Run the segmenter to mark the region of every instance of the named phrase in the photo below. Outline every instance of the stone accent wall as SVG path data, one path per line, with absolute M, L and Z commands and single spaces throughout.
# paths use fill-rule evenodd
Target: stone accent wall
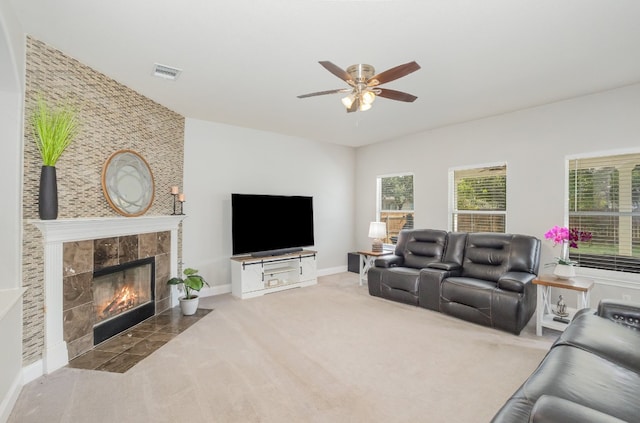
M 171 232 L 152 233 L 65 243 L 63 247 L 64 269 L 63 289 L 63 321 L 64 339 L 67 343 L 69 361 L 94 347 L 93 327 L 95 323 L 94 305 L 92 292 L 93 272 L 106 267 L 118 265 L 150 257 L 155 257 L 155 309 L 157 314 L 170 307 L 170 288 L 166 283 L 170 276 L 170 250 Z
M 121 216 L 110 208 L 102 193 L 101 182 L 102 165 L 113 152 L 122 149 L 131 149 L 142 155 L 150 165 L 155 181 L 155 199 L 147 215 L 168 215 L 174 210 L 170 187 L 176 185 L 182 187 L 184 141 L 184 117 L 151 100 L 36 39 L 27 37 L 26 55 L 23 199 L 23 286 L 28 288 L 23 300 L 23 364 L 28 365 L 42 358 L 44 339 L 44 299 L 43 272 L 44 266 L 42 238 L 37 228 L 29 223 L 29 219 L 38 219 L 38 187 L 42 162 L 34 141 L 29 120 L 39 92 L 52 106 L 58 102 L 68 101 L 78 108 L 82 132 L 63 154 L 56 165 L 58 182 L 59 209 L 58 218 L 107 217 Z M 177 261 L 182 256 L 180 247 Z

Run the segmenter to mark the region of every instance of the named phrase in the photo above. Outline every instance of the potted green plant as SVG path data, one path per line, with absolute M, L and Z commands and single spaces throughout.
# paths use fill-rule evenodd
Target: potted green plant
M 31 117 L 31 121 L 34 133 L 34 139 L 41 156 L 43 164 L 41 168 L 41 173 L 39 191 L 39 215 L 42 220 L 57 219 L 58 209 L 57 182 L 55 166 L 61 155 L 77 135 L 79 125 L 76 110 L 68 103 L 51 109 L 41 95 L 37 99 L 36 107 Z
M 175 277 L 170 279 L 167 283 L 169 285 L 183 285 L 185 293 L 185 296 L 179 298 L 180 305 L 183 315 L 194 315 L 198 307 L 199 297 L 192 292 L 194 291 L 199 292 L 205 284 L 209 286 L 202 276 L 198 275 L 198 270 L 190 268 L 186 268 L 183 272 L 186 278 Z

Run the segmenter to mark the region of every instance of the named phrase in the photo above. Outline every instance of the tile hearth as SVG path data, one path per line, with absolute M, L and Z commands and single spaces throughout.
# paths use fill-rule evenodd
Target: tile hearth
M 75 358 L 69 362 L 68 367 L 80 369 L 105 371 L 119 373 L 124 373 L 128 370 L 212 311 L 212 309 L 198 309 L 194 316 L 182 316 L 179 305 L 154 316 L 142 322 L 128 330 L 97 345 L 91 350 Z

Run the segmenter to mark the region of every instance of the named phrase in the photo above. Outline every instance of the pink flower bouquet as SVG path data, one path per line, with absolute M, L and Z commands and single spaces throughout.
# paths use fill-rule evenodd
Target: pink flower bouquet
M 576 228 L 571 228 L 555 226 L 544 234 L 545 238 L 554 241 L 554 246 L 561 243 L 563 244 L 562 257 L 557 257 L 557 263 L 562 264 L 572 265 L 577 264 L 569 259 L 569 253 L 568 248 L 573 248 L 578 249 L 578 242 L 589 242 L 592 238 L 592 234 L 586 231 L 582 231 Z

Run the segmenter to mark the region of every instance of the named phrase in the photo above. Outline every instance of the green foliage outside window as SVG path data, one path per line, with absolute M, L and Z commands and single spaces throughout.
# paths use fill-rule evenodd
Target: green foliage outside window
M 569 226 L 592 233 L 592 240 L 588 243 L 582 244 L 578 250 L 570 249 L 570 258 L 578 261 L 582 267 L 588 267 L 625 272 L 640 273 L 640 153 L 599 156 L 569 160 L 568 181 L 568 194 Z
M 405 175 L 403 176 L 383 177 L 381 180 L 382 205 L 381 210 L 394 210 L 413 209 L 413 196 L 414 192 L 413 179 L 413 175 Z
M 640 166 L 635 166 L 631 172 L 631 183 L 621 183 L 620 170 L 614 166 L 603 166 L 571 169 L 569 173 L 569 225 L 593 232 L 592 242 L 584 246 L 578 253 L 583 254 L 606 255 L 616 256 L 620 254 L 620 241 L 621 237 L 620 226 L 621 212 L 640 212 Z M 632 216 L 631 221 L 631 235 L 632 245 L 628 255 L 640 258 L 640 228 L 638 216 Z
M 386 244 L 395 244 L 397 240 L 399 232 L 403 229 L 410 229 L 414 227 L 413 223 L 414 215 L 414 186 L 413 175 L 398 175 L 398 176 L 379 177 L 379 186 L 380 190 L 379 194 L 380 204 L 378 204 L 378 221 L 386 223 L 387 231 L 387 237 L 382 241 Z
M 460 179 L 457 183 L 457 210 L 506 210 L 506 175 L 499 176 L 479 177 L 469 177 Z
M 453 174 L 455 192 L 454 193 L 454 211 L 451 216 L 453 231 L 476 232 L 505 232 L 506 226 L 506 186 L 507 180 L 506 165 L 456 170 Z

